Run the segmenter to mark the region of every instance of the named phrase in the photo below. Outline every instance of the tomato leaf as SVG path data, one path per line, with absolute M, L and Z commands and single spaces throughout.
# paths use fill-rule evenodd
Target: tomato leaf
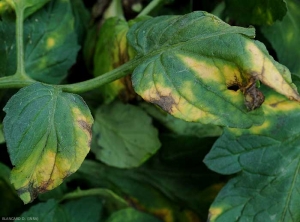
M 4 132 L 11 161 L 14 166 L 11 175 L 11 181 L 24 203 L 31 202 L 38 194 L 54 188 L 61 184 L 65 178 L 76 171 L 80 166 L 85 157 L 89 151 L 91 136 L 91 127 L 93 119 L 87 106 L 80 96 L 68 93 L 64 93 L 58 88 L 44 85 L 40 83 L 36 83 L 22 89 L 10 99 L 4 108 L 6 115 L 4 119 Z
M 239 24 L 256 25 L 269 25 L 273 24 L 277 20 L 281 20 L 285 15 L 287 11 L 285 0 L 262 0 L 264 1 L 258 0 L 242 1 L 236 0 L 225 0 L 226 6 L 225 11 L 231 18 L 236 20 Z
M 36 219 L 40 221 L 58 221 L 63 220 L 61 221 L 66 221 L 68 220 L 68 216 L 63 207 L 59 205 L 58 201 L 54 200 L 55 199 L 50 199 L 50 200 L 46 202 L 40 203 L 31 207 L 29 210 L 24 212 L 21 216 L 21 218 L 32 218 Z
M 300 150 L 299 141 L 300 129 L 299 125 L 300 117 L 300 108 L 298 102 L 290 101 L 275 92 L 268 92 L 263 107 L 266 119 L 264 123 L 260 126 L 256 126 L 246 130 L 236 129 L 226 129 L 224 134 L 217 140 L 209 154 L 205 157 L 204 161 L 209 168 L 221 174 L 231 174 L 238 173 L 234 178 L 230 180 L 217 196 L 210 209 L 210 221 L 264 221 L 299 221 L 300 217 L 299 206 L 300 208 L 300 198 L 298 186 L 300 186 L 299 169 Z
M 261 28 L 262 32 L 271 43 L 277 54 L 279 61 L 280 62 L 288 67 L 293 74 L 300 76 L 300 50 L 296 50 L 299 46 L 300 36 L 300 2 L 292 0 L 287 0 L 288 11 L 286 16 L 280 21 L 275 22 L 272 26 L 265 26 Z
M 88 29 L 88 25 L 91 18 L 90 12 L 88 10 L 85 6 L 83 2 L 83 0 L 72 0 L 70 2 L 72 6 L 72 10 L 74 15 L 75 21 L 75 28 L 78 38 L 78 43 L 82 44 L 86 35 L 86 33 Z
M 24 1 L 14 0 L 4 0 L 5 3 L 5 1 L 8 2 L 16 11 L 16 13 L 20 13 L 20 10 L 24 11 L 24 18 L 25 18 L 29 16 L 35 12 L 39 9 L 43 7 L 46 3 L 50 1 L 51 0 L 28 0 Z
M 48 200 L 47 202 L 43 202 L 33 206 L 27 211 L 22 214 L 20 218 L 33 218 L 30 220 L 49 221 L 70 221 L 74 222 L 81 221 L 87 221 L 96 222 L 101 221 L 102 213 L 102 207 L 103 203 L 102 199 L 94 196 L 79 198 L 75 200 L 71 200 L 64 204 L 61 204 L 57 201 L 53 199 Z
M 132 208 L 128 208 L 116 212 L 111 215 L 107 220 L 106 222 L 141 222 L 139 221 L 148 222 L 161 222 L 161 220 L 156 217 L 140 211 L 136 210 Z
M 151 118 L 142 110 L 132 105 L 119 103 L 113 103 L 109 105 L 104 105 L 97 110 L 95 118 L 95 123 L 93 127 L 93 134 L 94 134 L 92 146 L 92 151 L 96 154 L 96 158 L 111 166 L 126 168 L 136 167 L 140 165 L 150 157 L 159 149 L 160 145 L 158 137 L 158 131 L 153 126 L 151 122 Z
M 181 119 L 176 118 L 157 107 L 152 104 L 146 103 L 142 103 L 141 106 L 145 111 L 165 127 L 168 129 L 173 133 L 177 134 L 181 136 L 193 136 L 201 138 L 205 137 L 209 137 L 220 136 L 222 133 L 222 127 L 210 124 L 203 124 L 195 122 L 188 122 Z
M 60 83 L 66 76 L 68 70 L 75 61 L 79 47 L 77 43 L 77 37 L 74 26 L 74 17 L 72 13 L 71 5 L 69 0 L 53 0 L 40 10 L 24 21 L 24 49 L 25 69 L 27 74 L 32 78 L 39 81 L 47 83 L 56 84 Z M 0 75 L 3 76 L 13 75 L 16 71 L 16 54 L 15 31 L 15 21 L 14 17 L 8 14 L 5 14 L 0 21 L 0 40 L 2 44 L 0 44 Z
M 172 135 L 161 135 L 162 146 L 156 154 L 140 167 L 126 170 L 108 166 L 95 161 L 85 160 L 80 169 L 75 173 L 73 178 L 80 179 L 94 187 L 104 186 L 109 189 L 119 190 L 118 192 L 124 194 L 127 200 L 139 209 L 145 209 L 145 211 L 155 215 L 165 221 L 174 221 L 176 220 L 186 222 L 205 221 L 209 207 L 211 203 L 223 184 L 218 183 L 219 175 L 208 170 L 206 166 L 200 161 L 205 155 L 211 147 L 216 138 L 179 137 Z
M 100 198 L 96 196 L 89 196 L 91 197 L 86 197 L 78 199 L 72 200 L 64 204 L 63 207 L 68 215 L 68 220 L 66 221 L 79 222 L 86 221 L 93 222 L 97 222 L 102 221 L 101 219 L 103 211 L 103 205 L 104 201 Z
M 143 61 L 134 71 L 132 78 L 135 91 L 147 101 L 157 104 L 174 116 L 189 121 L 195 121 L 207 124 L 208 123 L 233 127 L 247 128 L 253 125 L 261 124 L 264 120 L 260 109 L 249 112 L 243 102 L 248 99 L 245 93 L 245 99 L 243 93 L 251 81 L 258 80 L 279 92 L 294 100 L 300 100 L 296 87 L 292 83 L 289 70 L 272 59 L 262 43 L 251 39 L 255 34 L 254 29 L 230 26 L 211 14 L 203 12 L 194 12 L 183 16 L 163 16 L 150 19 L 133 25 L 128 34 L 128 41 L 137 52 L 137 57 Z M 231 86 L 237 86 L 237 90 L 230 90 Z
M 5 13 L 1 16 L 0 23 L 0 43 L 1 41 L 0 48 L 0 76 L 3 77 L 9 75 L 13 75 L 16 71 L 16 54 L 15 33 L 15 23 L 14 18 L 9 14 Z
M 116 17 L 106 19 L 101 27 L 98 39 L 96 45 L 95 49 L 94 62 L 94 69 L 93 73 L 95 77 L 103 74 L 114 69 L 127 62 L 130 58 L 126 35 L 128 31 L 129 27 L 127 22 L 123 20 Z M 126 82 L 125 77 L 102 86 L 100 89 L 103 95 L 106 104 L 107 103 L 112 102 L 116 97 L 122 95 L 130 97 L 128 89 L 132 88 L 131 85 L 127 86 Z

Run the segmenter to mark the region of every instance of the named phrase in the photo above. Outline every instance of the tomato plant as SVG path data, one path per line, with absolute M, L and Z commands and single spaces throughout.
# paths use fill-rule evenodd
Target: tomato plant
M 300 26 L 300 0 L 250 0 L 246 2 L 234 0 L 193 1 L 139 0 L 126 1 L 116 0 L 95 1 L 69 0 L 0 0 L 0 72 L 1 104 L 3 109 L 0 139 L 1 145 L 0 172 L 1 220 L 8 220 L 137 222 L 144 221 L 154 222 L 241 221 L 300 221 L 299 170 L 300 97 L 296 88 L 300 85 Z

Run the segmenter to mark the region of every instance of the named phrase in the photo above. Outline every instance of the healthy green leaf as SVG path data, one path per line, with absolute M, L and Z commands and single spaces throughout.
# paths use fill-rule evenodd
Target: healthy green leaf
M 256 126 L 246 130 L 234 129 L 226 129 L 225 132 L 214 145 L 211 151 L 206 157 L 204 161 L 209 168 L 221 174 L 231 174 L 238 173 L 237 176 L 230 180 L 217 197 L 210 208 L 210 221 L 300 221 L 300 215 L 299 209 L 300 205 L 300 196 L 298 187 L 300 186 L 299 170 L 300 150 L 299 141 L 300 129 L 299 125 L 300 117 L 300 108 L 298 103 L 293 101 L 289 101 L 282 96 L 273 92 L 269 92 L 266 96 L 266 100 L 263 106 L 266 118 L 265 122 L 260 126 Z
M 59 204 L 59 202 L 53 199 L 51 199 L 46 202 L 35 205 L 21 215 L 21 218 L 32 218 L 32 220 L 45 221 L 73 221 L 71 222 L 82 221 L 97 222 L 101 221 L 102 213 L 102 209 L 103 201 L 97 197 L 92 196 L 90 197 L 85 197 L 78 199 L 69 201 L 63 204 Z
M 72 200 L 64 204 L 63 207 L 68 215 L 68 220 L 66 221 L 75 222 L 84 222 L 82 221 L 91 222 L 97 222 L 101 221 L 103 200 L 98 197 L 92 196 L 88 197 L 84 197 L 76 200 Z
M 77 52 L 79 49 L 77 42 L 77 37 L 74 28 L 74 18 L 69 0 L 53 0 L 42 9 L 27 19 L 24 23 L 24 45 L 25 49 L 24 56 L 26 73 L 32 78 L 42 82 L 54 84 L 60 83 L 67 76 L 67 71 L 75 61 Z M 15 27 L 14 17 L 11 15 L 5 14 L 0 21 L 0 40 L 2 44 L 0 44 L 0 75 L 3 76 L 13 75 L 16 71 L 16 60 Z
M 138 53 L 137 57 L 143 61 L 134 71 L 132 78 L 135 91 L 147 101 L 157 104 L 174 116 L 189 121 L 197 121 L 205 124 L 209 123 L 233 127 L 246 128 L 263 122 L 262 110 L 258 109 L 250 112 L 245 108 L 244 101 L 249 101 L 248 86 L 256 80 L 260 81 L 291 99 L 300 100 L 296 87 L 292 83 L 289 70 L 272 59 L 262 43 L 251 39 L 255 34 L 253 28 L 245 28 L 230 26 L 211 14 L 203 12 L 194 12 L 183 16 L 164 16 L 151 19 L 133 25 L 127 35 L 129 43 Z M 250 94 L 250 99 L 254 103 L 246 108 L 254 109 L 259 106 L 256 102 L 261 101 L 262 95 L 257 98 Z M 230 90 L 230 86 L 237 86 L 239 90 Z M 258 89 L 255 88 L 255 93 L 259 94 Z
M 226 5 L 226 9 L 227 14 L 239 24 L 256 25 L 269 25 L 273 24 L 277 20 L 281 20 L 285 15 L 287 11 L 285 0 L 250 0 L 246 1 L 234 0 L 225 0 Z
M 93 119 L 87 106 L 80 96 L 68 93 L 64 93 L 58 88 L 44 85 L 40 83 L 36 83 L 27 87 L 23 88 L 11 98 L 4 108 L 6 115 L 4 119 L 4 132 L 12 164 L 15 166 L 11 175 L 11 182 L 17 190 L 22 200 L 26 203 L 31 202 L 38 194 L 54 188 L 61 184 L 65 178 L 76 171 L 80 166 L 85 157 L 89 151 L 91 136 L 91 127 Z
M 151 118 L 142 110 L 132 105 L 115 102 L 109 105 L 104 105 L 97 110 L 95 118 L 95 123 L 93 127 L 93 136 L 92 151 L 96 154 L 96 158 L 111 166 L 126 168 L 136 167 L 140 165 L 150 157 L 159 149 L 160 145 L 158 137 L 158 131 L 153 126 L 151 122 Z
M 5 14 L 1 16 L 0 23 L 0 73 L 0 77 L 3 77 L 9 75 L 13 75 L 16 71 L 16 54 L 15 33 L 15 23 L 14 19 L 11 14 L 3 13 Z
M 62 81 L 67 76 L 67 71 L 75 61 L 79 47 L 77 43 L 77 36 L 75 32 L 74 22 L 75 22 L 71 7 L 70 0 L 55 0 L 52 1 L 38 13 L 28 19 L 25 23 L 24 31 L 25 41 L 25 58 L 26 70 L 30 77 L 36 80 L 48 83 L 52 83 L 56 84 Z
M 58 204 L 58 201 L 51 199 L 49 201 L 32 206 L 29 210 L 23 213 L 20 217 L 26 218 L 30 218 L 40 221 L 47 221 L 51 222 L 58 221 L 68 221 L 68 216 L 66 212 L 63 207 Z
M 288 67 L 292 73 L 296 74 L 300 77 L 300 50 L 298 50 L 300 39 L 300 2 L 292 0 L 287 0 L 288 11 L 286 15 L 282 21 L 277 21 L 271 26 L 265 26 L 261 28 L 262 32 L 271 43 L 277 54 L 279 61 L 280 62 Z
M 153 216 L 139 211 L 132 208 L 127 208 L 129 209 L 124 209 L 112 214 L 108 219 L 106 222 L 146 222 L 162 222 L 162 220 L 158 219 L 159 218 Z
M 128 48 L 126 36 L 129 28 L 127 22 L 116 17 L 112 17 L 114 18 L 107 19 L 101 27 L 100 32 L 96 46 L 95 50 L 94 61 L 94 76 L 98 76 L 103 74 L 114 69 L 123 64 L 129 60 Z M 122 78 L 110 83 L 103 86 L 100 89 L 103 94 L 104 99 L 106 103 L 109 103 L 115 99 L 118 95 L 126 93 L 126 86 L 124 78 Z
M 97 193 L 92 194 L 96 189 L 92 189 L 84 191 L 79 191 L 85 194 L 82 197 L 78 196 L 72 197 L 73 193 L 69 193 L 67 198 L 62 201 L 58 201 L 51 199 L 46 202 L 35 205 L 31 207 L 28 211 L 23 213 L 20 217 L 27 218 L 38 218 L 39 221 L 68 221 L 72 222 L 81 221 L 96 222 L 103 221 L 103 214 L 109 213 L 110 209 L 114 203 L 107 202 L 106 199 L 102 199 L 101 195 L 97 197 Z M 139 215 L 138 211 L 132 214 L 128 214 L 124 213 L 123 216 L 127 217 L 128 216 L 134 219 L 135 217 Z M 123 206 L 121 209 L 129 209 L 127 204 L 125 201 L 126 207 L 125 207 L 123 202 Z M 117 208 L 114 212 L 118 212 L 121 210 Z M 116 216 L 120 214 L 113 215 L 112 219 L 116 217 Z M 77 191 L 75 195 L 79 193 Z M 148 215 L 150 218 L 152 216 Z M 97 189 L 99 191 L 101 189 Z M 90 194 L 86 193 L 90 192 Z
M 82 44 L 84 40 L 88 27 L 89 22 L 91 18 L 90 12 L 88 11 L 83 2 L 83 0 L 72 0 L 71 2 L 73 14 L 74 14 L 75 22 L 75 28 L 78 38 L 78 43 Z
M 20 10 L 24 11 L 24 18 L 28 17 L 29 16 L 41 8 L 48 2 L 51 0 L 48 0 L 12 0 L 3 0 L 9 3 L 16 11 L 16 13 L 20 13 Z

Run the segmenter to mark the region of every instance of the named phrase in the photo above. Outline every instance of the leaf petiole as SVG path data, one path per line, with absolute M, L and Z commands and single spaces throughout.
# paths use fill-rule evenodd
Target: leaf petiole
M 64 91 L 74 93 L 81 93 L 89 91 L 123 77 L 129 74 L 136 68 L 139 63 L 141 63 L 141 59 L 134 59 L 113 70 L 95 78 L 81 82 L 77 83 L 62 85 L 53 85 L 56 87 L 60 88 Z M 9 88 L 20 88 L 31 85 L 37 81 L 23 75 L 19 74 L 17 75 L 9 76 L 0 78 L 0 89 Z
M 167 2 L 169 1 L 167 0 L 152 0 L 138 15 L 137 17 L 148 15 L 157 8 Z
M 9 88 L 22 88 L 26 86 L 30 85 L 36 82 L 36 81 L 27 77 L 24 78 L 24 75 L 19 74 L 15 74 L 15 75 L 3 77 L 0 78 L 0 89 Z
M 133 70 L 140 64 L 142 59 L 138 58 L 139 59 L 134 59 L 122 65 L 115 69 L 95 78 L 85 81 L 77 83 L 64 85 L 57 85 L 57 87 L 60 87 L 63 91 L 67 92 L 76 93 L 81 93 L 92 90 L 106 84 L 132 73 Z
M 23 33 L 23 28 L 24 14 L 24 10 L 26 10 L 22 7 L 18 7 L 18 5 L 17 3 L 15 8 L 16 12 L 16 40 L 17 58 L 17 70 L 15 74 L 17 76 L 27 77 L 26 74 L 25 69 L 24 56 L 24 52 Z

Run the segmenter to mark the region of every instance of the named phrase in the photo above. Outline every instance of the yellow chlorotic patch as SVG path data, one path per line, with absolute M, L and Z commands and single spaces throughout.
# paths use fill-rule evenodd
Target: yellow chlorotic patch
M 37 187 L 40 186 L 40 183 L 46 182 L 53 176 L 52 174 L 52 170 L 55 164 L 56 153 L 53 152 L 48 150 L 49 149 L 45 149 L 43 154 L 39 160 L 38 161 L 36 166 L 35 167 L 34 173 L 32 178 L 34 178 L 35 183 L 33 185 Z
M 148 88 L 148 89 L 142 92 L 142 94 L 143 98 L 147 101 L 153 101 L 160 100 L 161 97 L 165 97 L 172 96 L 174 103 L 178 103 L 180 98 L 180 96 L 176 93 L 175 89 L 169 88 L 164 86 L 160 84 L 156 84 L 155 86 L 153 85 L 149 87 Z
M 236 128 L 227 128 L 228 130 L 229 131 L 237 137 L 242 135 L 243 134 L 243 130 Z
M 192 92 L 194 92 L 193 88 L 198 87 L 200 86 L 195 85 L 197 84 L 191 81 L 187 81 L 183 83 L 180 89 L 182 95 L 183 94 L 187 99 L 188 97 L 190 101 L 195 101 L 197 100 L 197 96 Z
M 30 182 L 32 181 L 35 176 L 34 177 L 36 166 L 36 165 L 31 163 L 38 163 L 40 160 L 41 155 L 43 151 L 43 147 L 44 147 L 47 140 L 47 135 L 46 135 L 36 144 L 36 148 L 34 152 L 32 152 L 30 156 L 18 167 L 17 166 L 12 169 L 11 176 L 11 183 L 15 185 L 14 186 L 16 190 L 26 187 L 28 187 Z
M 29 203 L 31 201 L 31 197 L 29 192 L 24 192 L 26 193 L 22 193 L 20 196 L 20 197 L 25 204 Z
M 221 71 L 224 76 L 227 87 L 228 86 L 235 84 L 239 84 L 242 85 L 243 80 L 242 82 L 241 74 L 238 69 L 237 67 L 226 65 L 222 65 Z
M 47 39 L 47 48 L 48 50 L 54 47 L 55 45 L 55 39 L 50 37 Z
M 265 113 L 274 111 L 278 112 L 279 110 L 285 112 L 291 111 L 295 111 L 296 109 L 300 109 L 300 105 L 298 102 L 294 101 L 287 100 L 286 98 L 280 95 L 269 95 L 266 99 L 264 106 L 265 107 L 267 107 Z
M 262 125 L 258 126 L 251 127 L 248 131 L 251 133 L 249 134 L 253 134 L 257 135 L 260 134 L 265 131 L 269 131 L 272 126 L 270 120 L 268 120 L 266 119 Z
M 236 106 L 240 106 L 239 105 L 244 107 L 244 97 L 243 93 L 239 90 L 236 91 L 232 90 L 226 90 L 228 89 L 224 90 L 224 92 L 221 92 L 224 94 L 225 98 L 230 99 L 230 100 L 232 104 L 236 104 Z M 245 108 L 246 110 L 246 107 Z
M 81 120 L 85 122 L 89 125 L 91 126 L 93 123 L 93 119 L 89 118 L 86 117 L 77 107 L 73 107 L 72 109 L 72 113 L 77 121 Z
M 145 100 L 153 103 L 158 105 L 166 111 L 178 118 L 184 119 L 187 121 L 200 121 L 203 123 L 210 123 L 215 120 L 220 118 L 216 116 L 204 111 L 207 107 L 201 107 L 200 104 L 198 108 L 195 104 L 192 104 L 193 101 L 189 102 L 184 98 L 179 95 L 174 89 L 165 87 L 159 84 L 155 86 L 150 87 L 145 91 L 144 91 L 142 95 Z M 186 87 L 192 87 L 188 82 Z M 192 89 L 188 88 L 185 90 L 189 91 Z M 192 96 L 192 91 L 188 93 Z M 186 89 L 182 89 L 183 91 Z
M 196 59 L 189 57 L 181 55 L 178 55 L 178 56 L 190 70 L 192 70 L 199 79 L 204 82 L 208 81 L 209 82 L 213 81 L 216 82 L 222 82 L 223 78 L 221 75 L 220 71 L 216 66 L 209 64 L 206 62 L 200 61 Z
M 215 221 L 220 214 L 224 211 L 224 209 L 220 207 L 212 207 L 211 209 L 210 207 L 209 213 L 209 217 L 208 221 L 211 221 L 209 222 Z
M 275 93 L 274 94 L 268 95 L 265 99 L 264 105 L 268 105 L 268 106 L 272 104 L 273 104 L 287 100 L 286 97 L 283 96 Z
M 68 159 L 63 157 L 59 154 L 57 155 L 51 178 L 58 182 L 52 185 L 54 186 L 50 188 L 52 189 L 56 187 L 56 185 L 60 184 L 59 180 L 60 181 L 62 182 L 65 177 L 69 174 L 70 174 L 70 170 L 72 173 L 76 170 L 72 171 L 71 167 L 75 160 L 75 156 L 78 154 L 76 153 L 73 158 L 68 158 Z
M 91 118 L 87 118 L 79 109 L 75 107 L 76 108 L 72 108 L 72 113 L 77 125 L 76 129 L 77 137 L 77 147 L 79 146 L 88 145 L 89 148 L 89 143 L 91 139 L 91 127 L 93 123 L 93 119 Z M 82 132 L 84 132 L 86 137 L 84 138 L 82 134 Z
M 279 110 L 287 113 L 287 112 L 291 111 L 295 112 L 297 109 L 300 110 L 300 104 L 298 102 L 286 100 L 286 101 L 277 102 L 277 103 L 270 104 L 270 107 L 276 109 L 278 112 Z
M 256 44 L 251 41 L 250 42 L 246 42 L 246 44 L 245 49 L 250 52 L 252 57 L 251 59 L 254 66 L 252 67 L 252 71 L 254 71 L 258 73 L 256 74 L 261 74 L 265 60 L 265 56 L 257 46 Z M 277 70 L 277 74 L 275 75 L 278 75 L 278 71 L 274 66 L 273 68 L 271 67 L 275 65 L 270 64 L 272 65 L 269 67 L 267 67 L 272 69 L 267 71 L 273 71 Z M 273 70 L 274 69 L 276 70 Z
M 187 121 L 200 121 L 203 123 L 210 123 L 214 120 L 212 119 L 217 119 L 220 118 L 209 113 L 202 110 L 203 108 L 205 111 L 205 107 L 199 107 L 199 108 L 192 104 L 191 104 L 185 100 L 182 100 L 181 102 L 177 104 L 176 109 L 172 114 L 177 117 L 184 119 Z
M 76 145 L 75 150 L 76 148 L 76 155 L 74 161 L 73 161 L 71 166 L 70 171 L 75 172 L 80 166 L 82 162 L 85 158 L 90 149 L 91 134 L 86 131 L 85 132 L 86 137 L 85 138 L 82 134 L 82 131 L 76 129 L 76 133 L 77 137 Z
M 272 62 L 272 61 L 266 58 L 262 51 L 258 48 L 256 44 L 252 42 L 248 42 L 246 45 L 246 49 L 251 53 L 252 58 L 251 58 L 253 65 L 252 69 L 252 73 L 248 73 L 254 75 L 258 79 L 264 84 L 272 88 L 278 92 L 284 95 L 290 99 L 292 99 L 300 101 L 300 98 L 296 90 L 291 87 L 286 81 L 283 77 L 279 71 Z M 285 72 L 289 72 L 286 68 Z
M 93 123 L 93 119 L 85 116 L 78 108 L 74 107 L 73 109 L 72 107 L 72 113 L 76 122 L 76 126 L 75 130 L 76 138 L 75 150 L 76 154 L 75 158 L 70 168 L 70 171 L 74 172 L 75 171 L 79 168 L 82 162 L 89 151 L 90 149 L 90 144 L 92 135 L 91 134 L 91 127 Z

